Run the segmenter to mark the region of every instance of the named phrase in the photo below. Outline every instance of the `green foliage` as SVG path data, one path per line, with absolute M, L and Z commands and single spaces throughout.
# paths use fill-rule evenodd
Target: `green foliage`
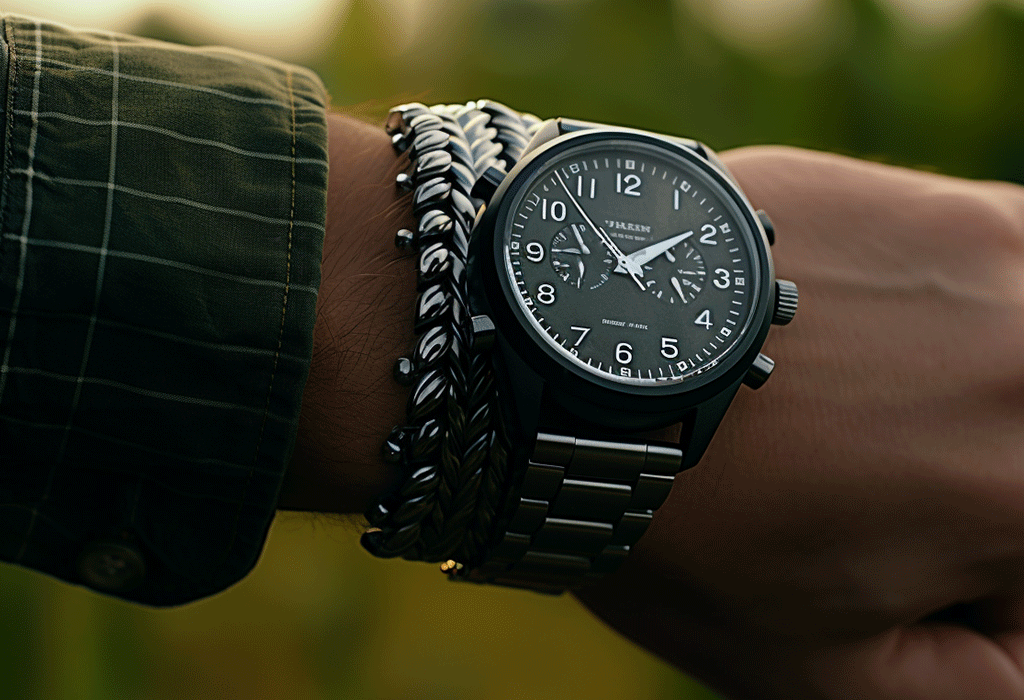
M 757 143 L 782 143 L 841 152 L 960 175 L 1024 181 L 1024 13 L 1019 6 L 989 4 L 960 25 L 927 30 L 891 16 L 872 0 L 830 0 L 822 27 L 767 47 L 740 48 L 719 37 L 681 0 L 653 0 L 641 4 L 616 0 L 500 0 L 453 3 L 423 19 L 415 36 L 406 43 L 398 19 L 373 0 L 354 0 L 332 46 L 314 62 L 339 105 L 366 103 L 386 108 L 394 98 L 440 102 L 492 97 L 542 116 L 566 115 L 696 136 L 718 148 Z

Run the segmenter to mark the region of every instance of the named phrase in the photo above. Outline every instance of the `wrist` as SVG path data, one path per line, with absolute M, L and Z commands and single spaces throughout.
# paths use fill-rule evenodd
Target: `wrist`
M 412 318 L 415 301 L 415 286 L 408 262 L 394 244 L 394 231 L 412 225 L 410 207 L 400 199 L 393 182 L 401 166 L 384 131 L 340 114 L 328 114 L 330 165 L 326 235 L 323 252 L 312 361 L 302 404 L 295 450 L 279 503 L 280 508 L 342 513 L 363 512 L 391 483 L 394 477 L 380 457 L 381 445 L 391 428 L 402 421 L 407 391 L 392 378 L 393 360 L 413 344 Z

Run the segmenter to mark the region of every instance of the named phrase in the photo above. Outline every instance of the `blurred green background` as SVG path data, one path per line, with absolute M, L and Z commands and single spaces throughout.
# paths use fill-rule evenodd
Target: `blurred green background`
M 487 95 L 541 116 L 566 115 L 694 136 L 719 149 L 754 143 L 787 143 L 965 176 L 1024 181 L 1024 11 L 1020 3 L 934 2 L 940 18 L 895 0 L 779 0 L 744 1 L 652 0 L 643 3 L 614 0 L 419 0 L 414 13 L 400 11 L 399 0 L 352 0 L 315 54 L 294 57 L 322 74 L 337 105 L 377 120 L 397 101 L 462 101 Z M 571 598 L 450 584 L 431 566 L 373 560 L 358 548 L 355 528 L 326 519 L 284 514 L 275 524 L 262 561 L 252 575 L 225 593 L 178 610 L 156 611 L 123 604 L 9 565 L 0 568 L 0 700 L 347 699 L 490 699 L 716 698 L 712 693 L 605 629 Z M 229 39 L 165 14 L 151 14 L 127 31 L 188 43 L 231 43 Z

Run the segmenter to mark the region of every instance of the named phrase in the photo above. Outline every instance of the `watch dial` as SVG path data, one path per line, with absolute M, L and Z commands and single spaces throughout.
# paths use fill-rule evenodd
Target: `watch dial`
M 616 382 L 635 385 L 676 384 L 719 365 L 743 335 L 753 314 L 760 282 L 757 243 L 734 195 L 683 156 L 645 141 L 616 138 L 569 147 L 537 168 L 515 197 L 504 224 L 503 247 L 506 274 L 519 307 L 543 341 L 578 368 Z

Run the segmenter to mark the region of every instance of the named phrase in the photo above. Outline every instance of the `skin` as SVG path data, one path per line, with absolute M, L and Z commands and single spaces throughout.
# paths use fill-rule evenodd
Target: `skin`
M 1007 700 L 1024 698 L 1024 320 L 1024 190 L 1011 185 L 960 180 L 813 152 L 782 148 L 749 148 L 722 156 L 755 206 L 766 208 L 776 225 L 776 274 L 800 285 L 801 307 L 793 324 L 770 333 L 764 352 L 777 361 L 776 372 L 760 391 L 741 390 L 701 464 L 677 478 L 672 493 L 623 569 L 576 595 L 597 615 L 632 640 L 732 697 L 748 699 Z M 404 395 L 390 377 L 392 361 L 412 346 L 413 265 L 393 248 L 392 236 L 409 215 L 392 185 L 399 163 L 381 130 L 335 116 L 331 133 L 331 203 L 314 361 L 305 397 L 298 446 L 281 507 L 328 512 L 362 511 L 393 478 L 379 460 L 379 444 L 404 413 Z

